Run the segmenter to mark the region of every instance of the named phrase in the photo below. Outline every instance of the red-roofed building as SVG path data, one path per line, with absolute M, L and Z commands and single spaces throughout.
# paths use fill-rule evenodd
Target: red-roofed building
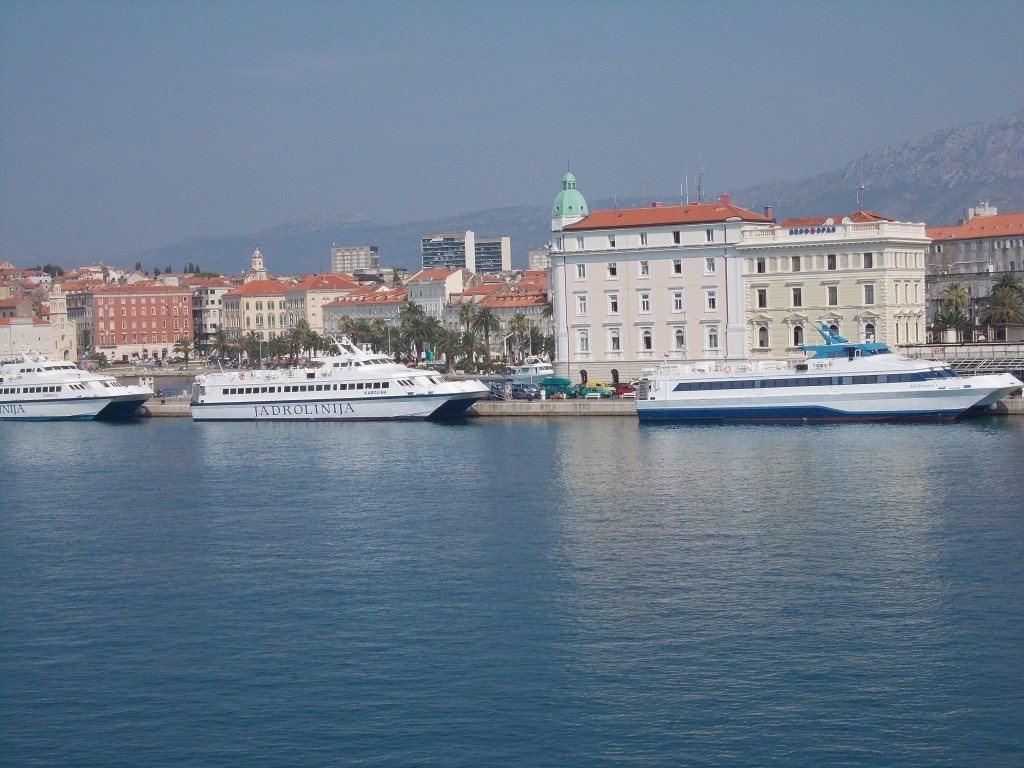
M 342 273 L 326 273 L 305 276 L 295 285 L 288 288 L 285 294 L 288 327 L 292 328 L 301 320 L 305 320 L 311 330 L 321 333 L 325 330 L 322 307 L 360 288 L 359 283 L 350 275 Z
M 108 359 L 126 362 L 136 358 L 163 358 L 171 355 L 176 340 L 193 338 L 192 309 L 192 293 L 188 288 L 157 285 L 92 285 L 66 289 L 69 315 L 75 320 L 78 327 L 79 347 L 83 354 L 89 351 L 103 352 Z
M 404 287 L 382 287 L 361 286 L 336 300 L 322 306 L 325 335 L 340 335 L 349 331 L 347 321 L 370 322 L 381 321 L 391 328 L 396 327 L 399 323 L 402 309 L 408 301 L 408 293 Z
M 562 376 L 610 379 L 639 375 L 642 369 L 667 360 L 738 360 L 800 356 L 799 345 L 812 341 L 820 324 L 827 324 L 849 338 L 873 337 L 891 344 L 924 342 L 924 257 L 928 242 L 923 224 L 896 221 L 866 210 L 845 215 L 798 217 L 776 224 L 768 208 L 763 215 L 733 205 L 727 195 L 709 203 L 590 212 L 571 196 L 578 195 L 572 178 L 552 208 L 551 292 L 556 330 L 556 369 Z
M 235 287 L 223 294 L 223 330 L 229 336 L 242 336 L 253 330 L 261 338 L 268 340 L 274 336 L 284 333 L 288 329 L 285 294 L 288 286 L 274 280 L 250 280 L 242 285 Z
M 954 226 L 930 227 L 926 232 L 932 240 L 927 259 L 928 317 L 933 320 L 942 307 L 942 296 L 950 284 L 957 283 L 969 293 L 970 301 L 967 310 L 968 317 L 974 327 L 966 330 L 966 340 L 978 340 L 989 331 L 976 323 L 996 280 L 1008 273 L 1023 278 L 1024 266 L 1024 212 L 999 214 L 996 208 L 983 201 L 976 207 L 968 209 L 966 218 Z M 995 329 L 997 340 L 1004 340 L 1006 328 Z M 934 334 L 937 341 L 942 337 L 937 329 Z M 1011 336 L 1020 336 L 1018 327 Z

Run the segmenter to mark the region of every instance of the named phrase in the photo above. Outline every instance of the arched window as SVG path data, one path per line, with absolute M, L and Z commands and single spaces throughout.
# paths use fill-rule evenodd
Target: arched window
M 616 329 L 610 332 L 609 340 L 610 346 L 610 351 L 617 352 L 621 350 L 620 334 Z
M 839 333 L 839 329 L 838 325 L 833 323 L 829 325 L 829 330 L 833 333 L 838 335 Z
M 645 329 L 642 333 L 642 349 L 645 351 L 651 351 L 653 348 L 653 337 L 652 333 L 649 329 Z
M 762 348 L 766 348 L 770 346 L 769 341 L 769 332 L 767 326 L 761 326 L 758 330 L 758 346 Z
M 680 350 L 685 347 L 685 331 L 681 328 L 677 328 L 674 333 L 675 349 Z
M 589 352 L 589 333 L 585 330 L 581 330 L 578 337 L 579 347 L 579 352 L 584 353 Z
M 865 340 L 869 342 L 873 342 L 875 338 L 875 327 L 873 323 L 867 323 L 864 328 Z
M 719 345 L 719 341 L 718 326 L 713 326 L 708 329 L 708 345 L 709 349 L 717 349 Z
M 804 342 L 804 334 L 802 326 L 797 325 L 793 329 L 793 346 L 801 346 Z

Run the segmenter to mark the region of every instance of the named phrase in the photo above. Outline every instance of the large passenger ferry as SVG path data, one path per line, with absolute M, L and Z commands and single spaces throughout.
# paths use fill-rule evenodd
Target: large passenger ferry
M 25 421 L 115 419 L 132 416 L 154 393 L 150 387 L 124 385 L 112 376 L 80 369 L 73 363 L 49 358 L 29 350 L 21 353 L 19 360 L 4 362 L 0 368 L 0 420 Z
M 474 402 L 487 396 L 490 390 L 479 380 L 449 381 L 435 371 L 407 367 L 384 355 L 362 349 L 345 337 L 334 341 L 337 353 L 313 358 L 306 366 L 266 370 L 221 371 L 197 376 L 192 388 L 191 411 L 194 421 L 335 421 L 443 419 L 462 415 Z
M 1011 374 L 959 375 L 942 361 L 917 360 L 893 353 L 886 344 L 876 342 L 852 343 L 824 325 L 819 330 L 825 343 L 802 347 L 809 356 L 801 361 L 725 361 L 713 363 L 665 364 L 647 372 L 637 389 L 636 406 L 640 421 L 715 422 L 805 422 L 951 420 L 968 411 L 985 409 L 1021 387 L 1023 383 Z

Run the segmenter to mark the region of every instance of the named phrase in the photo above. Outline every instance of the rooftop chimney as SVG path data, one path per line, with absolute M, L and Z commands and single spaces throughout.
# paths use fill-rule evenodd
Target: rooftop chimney
M 764 206 L 764 217 L 770 219 L 774 221 L 773 212 L 773 206 Z
M 660 208 L 664 206 L 663 202 L 658 201 L 652 203 L 652 208 Z
M 731 204 L 731 196 L 727 193 L 721 194 L 719 198 L 719 202 L 726 205 Z

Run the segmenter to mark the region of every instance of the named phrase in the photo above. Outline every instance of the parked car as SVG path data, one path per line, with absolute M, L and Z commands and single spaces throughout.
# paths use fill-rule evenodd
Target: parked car
M 636 387 L 632 384 L 623 382 L 614 386 L 614 396 L 621 398 L 635 398 L 636 394 Z
M 549 376 L 544 378 L 539 385 L 548 399 L 572 396 L 569 394 L 573 387 L 571 380 L 567 378 Z
M 536 384 L 513 383 L 511 386 L 511 393 L 512 399 L 522 399 L 531 401 L 540 398 L 540 387 Z
M 579 386 L 579 397 L 588 398 L 608 398 L 612 396 L 614 392 L 612 388 L 600 382 L 589 381 Z
M 505 396 L 504 384 L 499 382 L 489 382 L 487 385 L 490 391 L 488 397 L 491 400 L 503 400 Z

